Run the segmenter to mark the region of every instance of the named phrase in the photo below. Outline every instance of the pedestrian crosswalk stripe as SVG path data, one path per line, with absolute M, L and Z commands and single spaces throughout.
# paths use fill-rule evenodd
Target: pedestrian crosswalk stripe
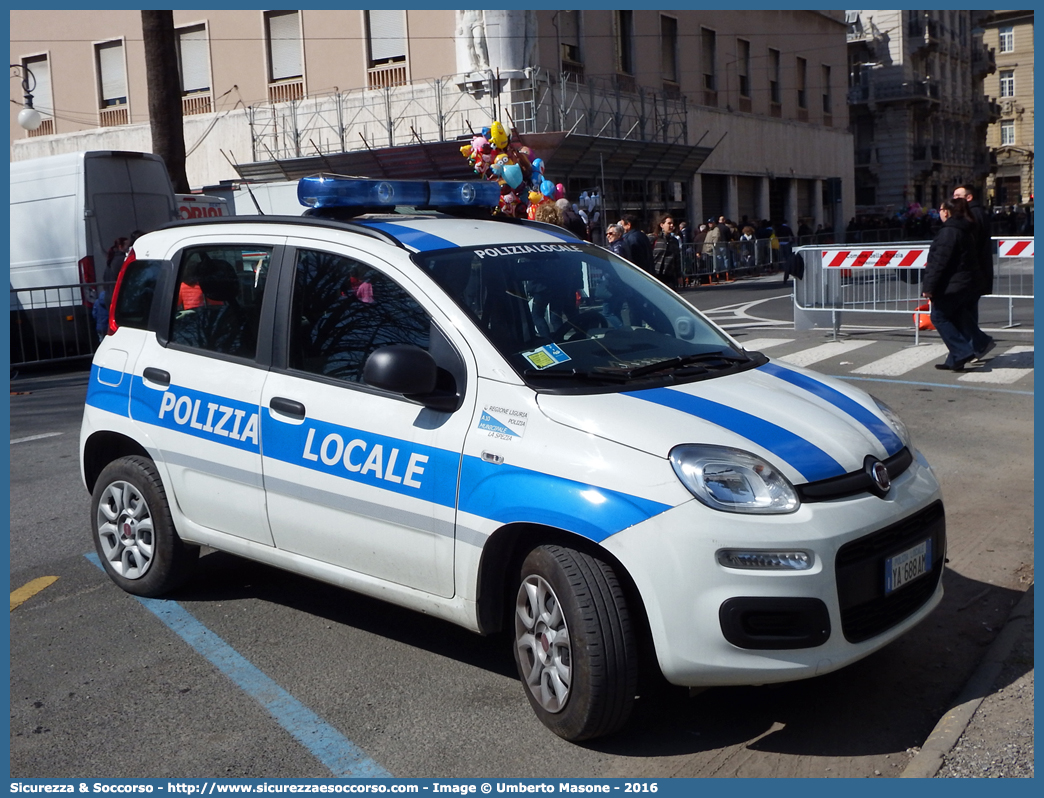
M 838 341 L 824 344 L 780 357 L 779 359 L 796 366 L 803 367 L 831 358 L 843 355 L 874 343 L 874 341 Z
M 758 338 L 747 341 L 741 341 L 741 343 L 746 350 L 751 352 L 756 351 L 762 351 L 766 349 L 790 343 L 795 339 L 787 338 Z
M 898 376 L 937 359 L 944 359 L 947 355 L 947 347 L 943 344 L 930 344 L 921 346 L 907 347 L 853 370 L 853 374 L 867 374 L 883 376 Z
M 1000 384 L 1012 384 L 1030 372 L 1033 368 L 1033 346 L 1015 346 L 1006 350 L 1004 354 L 987 361 L 985 365 L 961 376 L 957 379 L 962 382 Z

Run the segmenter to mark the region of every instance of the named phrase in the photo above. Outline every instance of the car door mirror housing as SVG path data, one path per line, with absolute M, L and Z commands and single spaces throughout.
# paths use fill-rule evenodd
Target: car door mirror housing
M 393 344 L 376 349 L 366 360 L 363 373 L 363 380 L 371 386 L 391 392 L 399 393 L 423 401 L 420 397 L 433 392 L 436 388 L 438 368 L 434 359 L 429 352 L 421 348 L 406 344 Z

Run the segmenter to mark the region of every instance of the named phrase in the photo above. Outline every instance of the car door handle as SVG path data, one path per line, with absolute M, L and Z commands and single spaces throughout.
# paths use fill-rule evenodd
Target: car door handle
M 273 397 L 270 401 L 269 405 L 271 410 L 296 419 L 303 420 L 306 415 L 306 409 L 304 405 L 297 401 L 281 397 Z
M 146 367 L 143 372 L 143 378 L 147 380 L 165 387 L 169 387 L 171 380 L 169 372 L 164 370 L 152 367 Z

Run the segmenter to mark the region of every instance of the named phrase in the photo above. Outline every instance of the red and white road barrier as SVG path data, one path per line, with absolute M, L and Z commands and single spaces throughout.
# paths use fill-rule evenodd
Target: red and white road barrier
M 1034 242 L 1033 238 L 996 238 L 998 249 L 998 257 L 1003 258 L 1030 258 L 1034 257 Z
M 846 269 L 865 268 L 925 268 L 928 251 L 926 247 L 881 249 L 822 250 L 822 264 L 828 268 L 842 268 Z

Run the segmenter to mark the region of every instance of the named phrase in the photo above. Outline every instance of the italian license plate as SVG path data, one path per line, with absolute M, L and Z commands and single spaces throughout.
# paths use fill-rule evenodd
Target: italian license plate
M 930 571 L 932 561 L 931 540 L 930 538 L 888 559 L 885 562 L 885 595 L 889 594 Z

